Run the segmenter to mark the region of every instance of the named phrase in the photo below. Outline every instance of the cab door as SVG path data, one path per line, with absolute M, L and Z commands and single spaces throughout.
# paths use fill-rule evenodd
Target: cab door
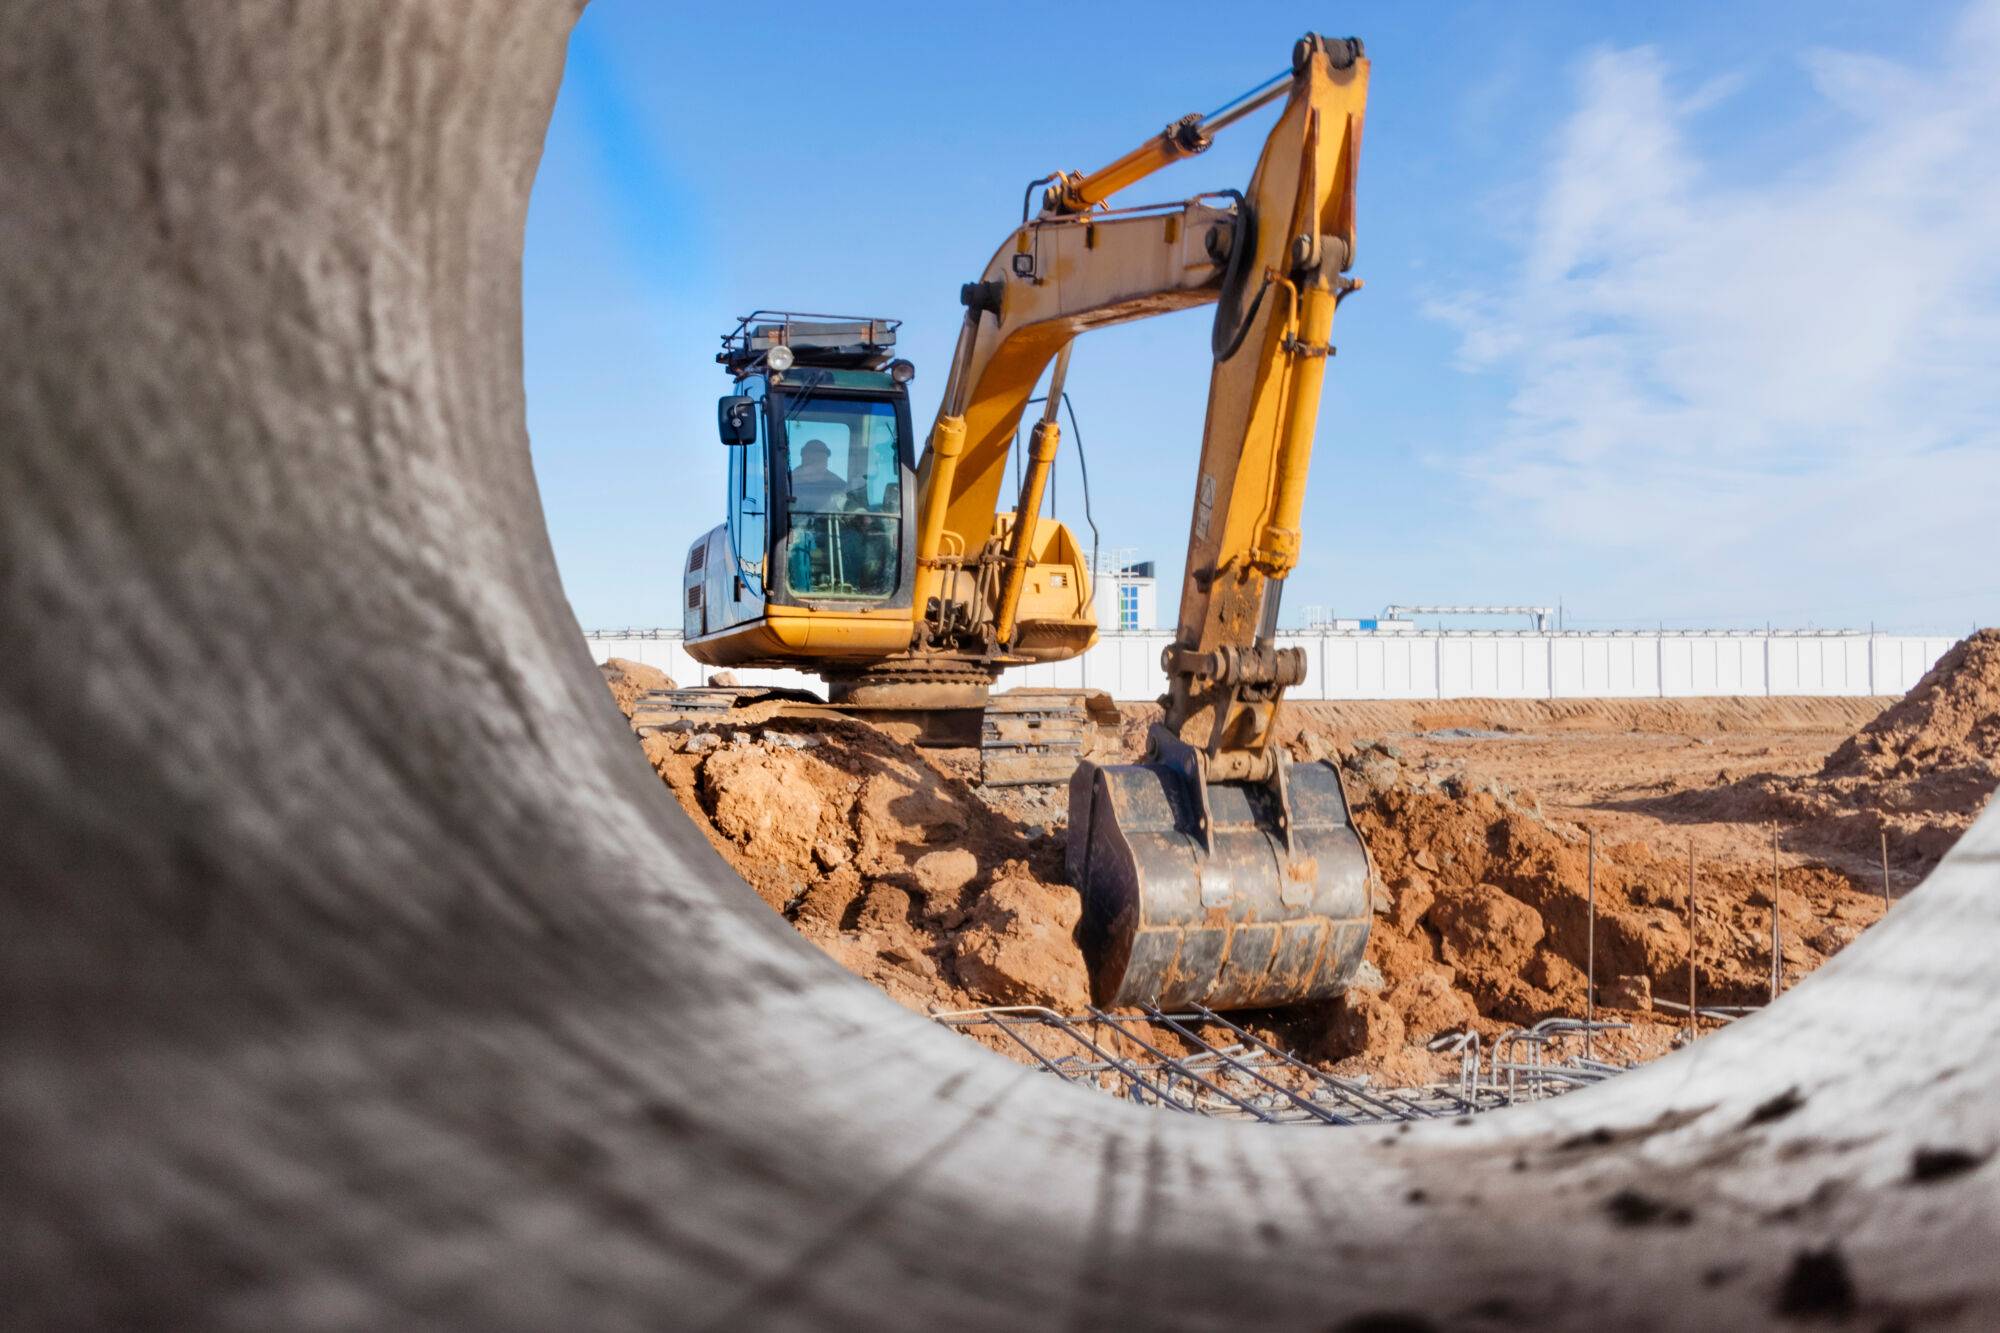
M 771 527 L 768 431 L 765 408 L 766 387 L 762 378 L 754 375 L 740 384 L 741 392 L 757 401 L 755 416 L 757 431 L 755 442 L 730 448 L 729 503 L 728 520 L 723 533 L 727 548 L 725 558 L 713 562 L 708 628 L 711 632 L 764 616 Z

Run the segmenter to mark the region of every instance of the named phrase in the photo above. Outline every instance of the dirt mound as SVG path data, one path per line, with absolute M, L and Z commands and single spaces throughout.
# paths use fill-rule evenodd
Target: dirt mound
M 1892 864 L 1922 873 L 1944 856 L 1979 814 L 2000 782 L 2000 629 L 1984 629 L 1951 648 L 1905 697 L 1835 748 L 1817 772 L 1800 776 L 1757 774 L 1712 791 L 1688 793 L 1672 804 L 1703 817 L 1785 821 L 1800 827 L 1811 845 L 1875 855 L 1885 834 Z
M 902 737 L 862 723 L 791 718 L 775 703 L 740 711 L 717 723 L 676 722 L 642 737 L 646 755 L 700 827 L 764 901 L 848 969 L 916 1010 L 1033 1003 L 1076 1014 L 1089 1002 L 1087 976 L 1075 937 L 1080 901 L 1064 880 L 1061 822 L 986 797 L 966 780 L 977 768 L 969 752 L 918 749 Z M 1430 1039 L 1471 1026 L 1490 1038 L 1549 1016 L 1582 1016 L 1590 936 L 1584 832 L 1544 817 L 1534 795 L 1460 771 L 1442 776 L 1404 761 L 1396 746 L 1366 742 L 1338 753 L 1356 816 L 1381 881 L 1363 978 L 1333 1003 L 1237 1016 L 1253 1032 L 1340 1072 L 1392 1083 L 1425 1082 L 1455 1073 L 1457 1059 L 1425 1050 Z M 1613 991 L 1681 1000 L 1687 993 L 1686 861 L 1632 843 L 1598 847 L 1596 952 L 1601 998 Z M 1769 973 L 1769 868 L 1721 861 L 1698 864 L 1696 977 L 1702 1004 L 1754 1003 L 1765 996 Z M 1811 970 L 1880 915 L 1880 901 L 1829 869 L 1787 869 L 1781 906 L 1787 980 Z M 1599 1051 L 1619 1059 L 1657 1055 L 1672 1043 L 1680 1018 L 1627 1012 L 1635 1033 L 1601 1042 Z M 1330 742 L 1309 724 L 1286 732 L 1295 759 L 1320 757 Z M 1136 753 L 1156 709 L 1129 708 L 1126 743 Z
M 642 738 L 647 757 L 709 838 L 766 903 L 847 968 L 916 1010 L 1035 1002 L 1073 1013 L 1088 1003 L 1087 978 L 1074 936 L 1080 910 L 1077 894 L 1063 882 L 1061 836 L 1020 825 L 990 809 L 964 781 L 931 765 L 923 753 L 860 723 L 790 720 L 768 705 L 713 727 L 681 723 Z
M 1976 769 L 1990 784 L 2000 780 L 2000 627 L 1978 631 L 1949 650 L 1901 701 L 1891 706 L 1829 756 L 1821 776 L 1905 777 L 1960 768 Z
M 660 669 L 629 659 L 613 657 L 600 665 L 600 669 L 617 705 L 629 718 L 638 699 L 649 691 L 675 689 L 675 683 Z
M 1259 1027 L 1342 1074 L 1370 1074 L 1392 1083 L 1444 1077 L 1456 1063 L 1425 1050 L 1431 1038 L 1471 1026 L 1488 1039 L 1549 1017 L 1583 1017 L 1590 946 L 1589 867 L 1585 832 L 1542 816 L 1534 795 L 1462 773 L 1439 779 L 1404 766 L 1394 745 L 1365 742 L 1340 758 L 1355 817 L 1381 880 L 1367 956 L 1377 974 L 1331 1005 L 1256 1015 Z M 1638 843 L 1599 844 L 1596 862 L 1596 959 L 1600 1016 L 1633 1024 L 1631 1032 L 1599 1039 L 1598 1052 L 1622 1059 L 1653 1057 L 1671 1047 L 1684 1020 L 1678 1014 L 1649 1014 L 1650 1005 L 1619 1011 L 1613 996 L 1656 996 L 1684 1004 L 1688 990 L 1687 862 Z M 1704 1006 L 1754 1004 L 1768 996 L 1770 966 L 1770 868 L 1698 857 L 1696 884 L 1695 972 L 1698 1002 Z M 1881 900 L 1830 868 L 1790 867 L 1782 875 L 1781 937 L 1786 984 L 1812 970 L 1881 915 Z M 1307 734 L 1293 748 L 1311 749 L 1316 740 Z

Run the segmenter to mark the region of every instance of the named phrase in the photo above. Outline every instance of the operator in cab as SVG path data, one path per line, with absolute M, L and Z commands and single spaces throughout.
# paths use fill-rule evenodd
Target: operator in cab
M 799 462 L 790 473 L 792 502 L 794 510 L 813 513 L 837 512 L 840 508 L 839 502 L 847 488 L 846 480 L 829 467 L 831 448 L 822 440 L 813 437 L 801 447 Z

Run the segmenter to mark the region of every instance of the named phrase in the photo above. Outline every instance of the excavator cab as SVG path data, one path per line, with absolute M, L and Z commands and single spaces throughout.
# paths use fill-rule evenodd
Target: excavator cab
M 897 320 L 808 316 L 758 310 L 726 337 L 718 360 L 735 376 L 734 390 L 718 403 L 718 432 L 730 452 L 728 520 L 690 549 L 683 631 L 704 660 L 732 664 L 784 659 L 813 633 L 836 650 L 847 640 L 865 654 L 907 648 L 915 564 L 913 439 L 907 386 L 914 374 L 909 362 L 893 358 Z

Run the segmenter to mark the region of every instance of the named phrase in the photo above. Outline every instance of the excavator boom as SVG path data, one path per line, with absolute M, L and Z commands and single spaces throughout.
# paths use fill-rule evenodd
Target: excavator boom
M 1164 722 L 1152 730 L 1146 763 L 1118 766 L 1081 765 L 1071 781 L 1070 872 L 1085 897 L 1085 944 L 1098 1003 L 1229 1008 L 1282 1005 L 1339 993 L 1362 958 L 1370 919 L 1369 864 L 1332 763 L 1292 764 L 1272 741 L 1283 691 L 1304 678 L 1303 654 L 1274 644 L 1282 582 L 1297 562 L 1304 491 L 1336 304 L 1359 284 L 1344 276 L 1354 254 L 1354 184 L 1369 69 L 1358 42 L 1307 37 L 1295 49 L 1290 95 L 1242 201 L 1217 307 L 1212 374 L 1176 638 L 1162 656 L 1169 683 Z

